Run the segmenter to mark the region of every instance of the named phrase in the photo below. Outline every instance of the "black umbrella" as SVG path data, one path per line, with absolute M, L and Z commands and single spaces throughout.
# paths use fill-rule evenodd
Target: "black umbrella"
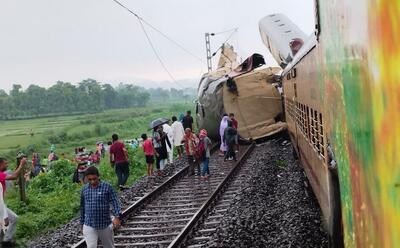
M 150 124 L 150 128 L 152 128 L 152 129 L 156 127 L 164 124 L 168 122 L 169 120 L 165 118 L 160 118 L 153 120 Z

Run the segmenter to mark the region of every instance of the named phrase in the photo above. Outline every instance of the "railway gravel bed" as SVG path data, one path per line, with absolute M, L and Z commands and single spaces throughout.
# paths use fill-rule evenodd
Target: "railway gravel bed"
M 27 243 L 27 247 L 37 248 L 60 247 L 69 247 L 73 244 L 81 240 L 81 236 L 79 218 L 75 218 L 65 225 L 61 227 L 43 234 Z M 166 167 L 164 175 L 151 178 L 145 176 L 141 178 L 130 187 L 132 188 L 118 192 L 122 207 L 123 210 L 141 197 L 155 188 L 164 182 L 177 171 L 187 165 L 186 159 L 175 160 L 174 165 Z
M 223 217 L 211 240 L 204 244 L 193 245 L 192 247 L 328 247 L 328 240 L 327 235 L 323 228 L 320 210 L 316 199 L 309 189 L 305 187 L 306 178 L 297 160 L 293 159 L 291 146 L 289 141 L 282 138 L 278 138 L 259 145 L 254 149 L 252 154 L 247 161 L 248 170 L 247 181 L 241 184 L 241 188 Z

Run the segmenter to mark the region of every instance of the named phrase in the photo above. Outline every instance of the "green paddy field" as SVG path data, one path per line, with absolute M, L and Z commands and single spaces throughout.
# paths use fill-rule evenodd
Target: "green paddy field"
M 19 246 L 24 247 L 33 237 L 64 224 L 77 216 L 79 211 L 80 184 L 72 183 L 72 175 L 76 167 L 73 161 L 75 147 L 84 146 L 89 150 L 95 150 L 96 141 L 108 142 L 114 132 L 120 135 L 120 139 L 125 140 L 139 137 L 143 133 L 150 134 L 149 127 L 150 121 L 156 118 L 163 117 L 170 118 L 192 108 L 194 104 L 188 103 L 159 106 L 105 111 L 101 113 L 80 115 L 39 118 L 35 119 L 7 121 L 0 121 L 0 156 L 6 157 L 9 161 L 9 170 L 15 168 L 15 157 L 17 152 L 24 151 L 30 160 L 32 152 L 38 152 L 42 159 L 47 157 L 51 144 L 55 145 L 57 154 L 65 153 L 66 160 L 59 161 L 46 173 L 41 174 L 28 182 L 26 188 L 27 202 L 20 201 L 17 184 L 9 187 L 6 194 L 6 205 L 19 215 L 17 227 L 16 239 Z M 128 184 L 133 184 L 135 180 L 146 174 L 146 169 L 142 149 L 129 149 L 130 173 Z M 111 183 L 116 187 L 116 176 L 109 164 L 108 153 L 106 158 L 102 159 L 98 166 L 102 179 Z

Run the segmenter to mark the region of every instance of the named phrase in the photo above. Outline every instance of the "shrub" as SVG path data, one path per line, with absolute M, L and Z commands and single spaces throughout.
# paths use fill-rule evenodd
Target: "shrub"
M 67 188 L 71 183 L 73 174 L 75 169 L 75 165 L 70 162 L 66 160 L 61 160 L 53 162 L 50 169 L 47 173 L 43 174 L 39 174 L 38 176 L 31 180 L 29 184 L 28 189 L 35 193 L 46 193 L 51 192 L 55 190 L 60 187 L 65 187 L 66 184 Z

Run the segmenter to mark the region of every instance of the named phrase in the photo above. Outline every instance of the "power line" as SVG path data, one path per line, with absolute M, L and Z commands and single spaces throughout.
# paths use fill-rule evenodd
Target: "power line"
M 234 31 L 236 32 L 238 28 L 237 27 L 232 29 L 231 29 L 223 31 L 222 31 L 215 33 L 211 33 L 211 35 L 217 35 L 229 32 Z
M 189 51 L 177 42 L 171 38 L 155 27 L 138 15 L 118 1 L 116 0 L 112 0 L 128 11 L 136 17 L 142 22 L 144 23 L 154 30 L 159 33 L 165 38 L 187 53 L 198 60 L 202 63 L 204 63 L 204 60 L 203 60 L 193 53 Z
M 175 84 L 176 84 L 182 88 L 185 88 L 180 84 L 178 83 L 166 67 L 161 58 L 158 54 L 150 38 L 147 33 L 141 20 L 139 18 L 139 22 L 143 31 L 144 32 L 147 39 L 155 55 L 162 66 L 167 73 Z
M 230 41 L 230 39 L 238 30 L 238 28 L 234 28 L 236 29 L 233 29 L 232 33 L 230 35 L 223 43 L 226 43 L 229 39 Z
M 234 33 L 235 34 L 238 30 L 238 28 L 236 28 L 229 30 L 229 31 L 233 30 L 231 34 L 229 36 L 222 44 L 212 55 L 213 56 L 215 56 L 218 51 L 223 47 L 223 43 L 224 44 L 229 40 L 230 40 Z M 224 32 L 220 32 L 220 33 L 224 33 L 228 31 L 222 31 Z
M 141 18 L 143 22 L 166 38 L 166 39 L 170 41 L 187 53 L 192 56 L 198 60 L 202 63 L 204 63 L 204 60 L 203 60 L 191 52 L 186 49 L 181 45 L 172 39 L 156 28 L 149 23 L 144 20 Z
M 153 52 L 161 65 L 175 84 L 182 88 L 184 88 L 181 84 L 177 82 L 173 75 L 171 73 L 167 68 L 159 55 L 152 42 L 148 34 L 145 29 L 144 25 L 143 24 L 144 20 L 139 16 L 128 8 L 122 4 L 118 1 L 116 0 L 112 0 L 115 2 L 135 16 L 138 20 L 143 31 L 148 41 Z

